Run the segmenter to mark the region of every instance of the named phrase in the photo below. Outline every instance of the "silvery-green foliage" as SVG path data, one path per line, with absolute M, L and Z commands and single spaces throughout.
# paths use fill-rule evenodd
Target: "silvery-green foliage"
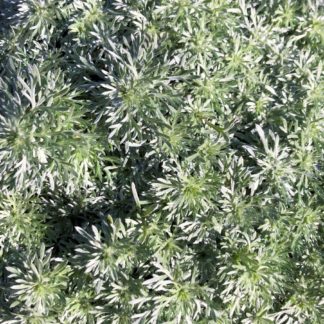
M 0 323 L 121 323 L 244 323 L 318 324 L 323 322 L 324 304 L 323 276 L 324 154 L 324 6 L 320 0 L 42 0 L 0 0 Z
M 32 256 L 27 256 L 27 260 L 23 261 L 19 268 L 9 266 L 5 268 L 9 274 L 7 277 L 11 279 L 13 284 L 9 287 L 12 291 L 11 297 L 13 300 L 10 307 L 14 307 L 22 304 L 27 313 L 43 315 L 50 315 L 52 312 L 51 308 L 54 307 L 64 301 L 64 290 L 66 289 L 68 281 L 69 267 L 64 264 L 61 259 L 51 257 L 51 251 L 45 251 L 45 245 L 41 243 L 39 254 Z

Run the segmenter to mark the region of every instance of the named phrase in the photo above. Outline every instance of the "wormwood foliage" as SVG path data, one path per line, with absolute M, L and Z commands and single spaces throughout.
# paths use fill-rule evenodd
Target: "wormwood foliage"
M 306 0 L 0 0 L 0 323 L 48 323 L 166 323 L 319 324 L 324 322 L 323 241 L 324 187 L 324 13 L 322 1 Z

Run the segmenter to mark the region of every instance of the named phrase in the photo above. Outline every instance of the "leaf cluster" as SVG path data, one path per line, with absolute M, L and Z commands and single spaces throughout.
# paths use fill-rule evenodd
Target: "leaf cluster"
M 324 305 L 323 272 L 324 158 L 324 10 L 320 0 L 75 0 L 0 0 L 0 323 L 90 323 L 244 323 L 319 324 L 323 322 Z

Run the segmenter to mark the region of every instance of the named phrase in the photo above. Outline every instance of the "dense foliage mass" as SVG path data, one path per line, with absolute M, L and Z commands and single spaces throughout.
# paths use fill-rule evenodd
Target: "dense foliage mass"
M 20 1 L 0 0 L 0 323 L 122 323 L 280 323 L 323 323 L 324 300 L 323 263 L 324 166 L 324 12 L 320 1 L 286 0 L 32 0 Z

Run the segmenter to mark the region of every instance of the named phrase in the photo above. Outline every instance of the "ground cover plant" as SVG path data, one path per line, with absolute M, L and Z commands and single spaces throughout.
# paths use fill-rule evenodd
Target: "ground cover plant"
M 22 1 L 0 0 L 0 323 L 122 323 L 263 323 L 323 323 L 324 292 L 323 277 L 324 151 L 324 86 L 323 69 L 324 47 L 324 11 L 321 1 L 289 0 L 30 0 Z

